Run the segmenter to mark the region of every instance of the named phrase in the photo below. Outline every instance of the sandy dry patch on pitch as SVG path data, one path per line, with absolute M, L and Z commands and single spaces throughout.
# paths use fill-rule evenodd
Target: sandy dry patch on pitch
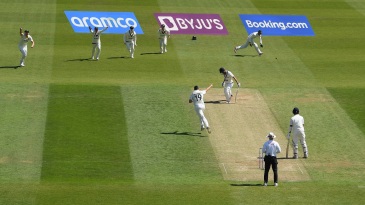
M 276 140 L 280 143 L 283 152 L 277 157 L 284 158 L 287 141 L 279 126 L 263 98 L 257 90 L 240 88 L 237 98 L 236 104 L 225 104 L 224 98 L 223 89 L 212 89 L 205 95 L 206 109 L 205 113 L 209 121 L 212 132 L 210 135 L 210 139 L 221 168 L 224 179 L 238 181 L 251 181 L 263 179 L 263 170 L 259 169 L 259 149 L 267 139 L 266 136 L 268 132 L 274 132 L 277 136 Z M 297 160 L 289 159 L 279 159 L 279 179 L 282 181 L 295 181 L 310 180 L 309 176 L 304 166 L 302 159 Z M 270 173 L 270 180 L 272 180 L 272 170 Z M 234 94 L 238 91 L 234 89 Z

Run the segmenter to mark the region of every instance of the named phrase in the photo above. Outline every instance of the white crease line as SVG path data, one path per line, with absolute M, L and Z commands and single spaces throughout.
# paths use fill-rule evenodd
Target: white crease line
M 226 169 L 224 163 L 222 163 L 225 173 L 226 174 L 228 174 Z

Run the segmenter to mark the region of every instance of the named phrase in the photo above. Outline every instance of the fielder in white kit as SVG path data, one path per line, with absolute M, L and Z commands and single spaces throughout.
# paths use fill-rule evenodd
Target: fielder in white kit
M 296 106 L 292 111 L 294 115 L 290 120 L 290 126 L 288 131 L 287 138 L 289 141 L 291 132 L 292 134 L 293 151 L 294 155 L 293 158 L 296 159 L 298 158 L 298 141 L 300 141 L 303 149 L 304 154 L 304 158 L 307 158 L 308 156 L 308 150 L 305 138 L 304 123 L 304 118 L 300 115 L 299 114 L 299 110 Z
M 18 47 L 21 53 L 22 53 L 22 57 L 20 61 L 20 66 L 23 67 L 25 66 L 25 59 L 27 56 L 27 44 L 29 41 L 33 43 L 32 44 L 31 48 L 33 48 L 35 44 L 35 43 L 31 35 L 29 35 L 29 31 L 27 30 L 25 30 L 23 34 L 22 29 L 21 27 L 20 30 L 20 40 L 18 44 Z
M 162 54 L 167 52 L 167 39 L 170 38 L 170 32 L 163 23 L 160 28 L 158 30 L 158 34 L 160 49 L 160 53 Z
M 223 76 L 224 74 L 224 79 L 222 83 L 222 85 L 224 88 L 224 92 L 226 99 L 226 103 L 230 103 L 232 96 L 232 88 L 234 84 L 232 79 L 234 79 L 236 82 L 238 87 L 240 87 L 240 84 L 237 79 L 233 74 L 233 73 L 229 71 L 222 67 L 219 70 L 219 71 Z
M 108 29 L 108 26 L 103 29 L 104 30 L 98 31 L 100 30 L 96 27 L 94 28 L 94 32 L 90 26 L 89 27 L 90 33 L 94 34 L 93 35 L 92 43 L 93 47 L 92 48 L 92 55 L 91 59 L 94 60 L 94 59 L 99 60 L 101 49 L 101 44 L 100 37 L 101 33 Z M 94 55 L 95 53 L 96 50 L 96 55 Z
M 196 112 L 199 117 L 201 126 L 201 131 L 203 131 L 205 129 L 207 129 L 208 133 L 212 133 L 211 132 L 208 121 L 207 120 L 205 116 L 203 111 L 205 110 L 204 96 L 209 89 L 214 85 L 212 84 L 204 90 L 199 90 L 199 88 L 198 86 L 194 86 L 194 90 L 189 99 L 189 103 L 194 103 L 194 107 Z
M 260 41 L 260 46 L 263 47 L 262 40 L 262 31 L 260 30 L 256 31 L 258 32 L 254 32 L 249 35 L 246 41 L 243 45 L 237 46 L 234 49 L 235 54 L 237 51 L 237 50 L 245 48 L 249 45 L 252 47 L 253 44 L 256 50 L 260 57 L 263 54 L 256 43 L 254 41 L 255 38 L 259 37 Z
M 131 59 L 132 58 L 134 58 L 135 46 L 137 46 L 137 36 L 133 26 L 130 26 L 130 30 L 124 34 L 124 39 L 123 37 L 124 43 L 127 47 L 128 51 L 129 51 Z

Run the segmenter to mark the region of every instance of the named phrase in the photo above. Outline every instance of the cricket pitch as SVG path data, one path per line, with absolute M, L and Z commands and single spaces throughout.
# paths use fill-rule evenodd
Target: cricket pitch
M 263 180 L 263 170 L 259 168 L 259 149 L 267 140 L 266 135 L 270 132 L 274 132 L 278 138 L 274 139 L 279 142 L 282 151 L 278 156 L 278 165 L 279 181 L 305 181 L 310 179 L 305 167 L 305 159 L 285 159 L 285 152 L 287 140 L 284 134 L 281 130 L 275 118 L 271 112 L 260 92 L 254 89 L 248 89 L 240 88 L 236 103 L 226 104 L 223 89 L 211 89 L 205 96 L 206 107 L 205 114 L 210 124 L 212 132 L 209 136 L 211 143 L 219 163 L 223 176 L 225 180 L 240 181 L 250 181 Z M 270 183 L 273 179 L 273 173 L 270 169 L 269 178 Z M 236 90 L 234 89 L 232 93 L 234 99 Z M 292 156 L 292 148 L 289 152 L 289 157 Z

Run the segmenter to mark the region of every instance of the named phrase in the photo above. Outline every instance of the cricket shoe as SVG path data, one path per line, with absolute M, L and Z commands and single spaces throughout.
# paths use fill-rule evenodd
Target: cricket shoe
M 274 183 L 274 186 L 277 187 L 278 185 L 278 183 Z
M 259 54 L 260 58 L 263 54 L 263 52 L 259 53 Z
M 211 129 L 208 127 L 207 126 L 207 130 L 209 134 L 211 133 Z
M 296 154 L 294 154 L 293 159 L 298 159 L 298 155 Z
M 21 62 L 20 67 L 24 67 L 25 65 L 26 64 L 22 63 Z
M 265 182 L 263 186 L 267 186 L 267 182 L 266 184 Z
M 234 53 L 237 53 L 237 50 L 235 46 L 234 49 Z
M 308 153 L 304 153 L 304 158 L 308 158 Z
M 205 129 L 205 127 L 201 126 L 201 131 L 204 131 Z

